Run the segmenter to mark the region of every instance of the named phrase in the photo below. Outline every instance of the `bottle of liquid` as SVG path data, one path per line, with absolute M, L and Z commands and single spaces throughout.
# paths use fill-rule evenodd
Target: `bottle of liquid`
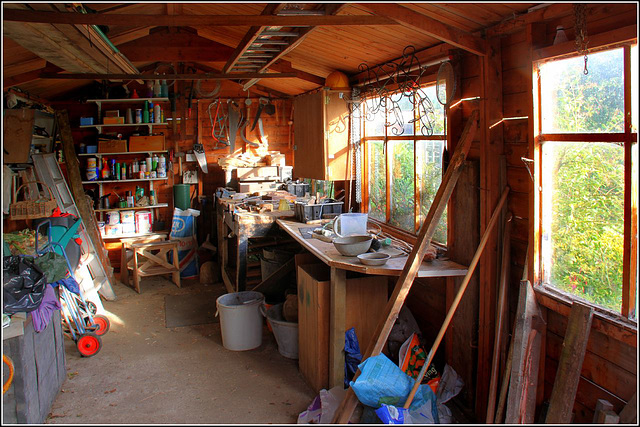
M 145 101 L 144 109 L 142 111 L 142 122 L 145 123 L 149 123 L 149 102 L 147 101 Z
M 101 172 L 100 178 L 103 180 L 108 180 L 110 177 L 110 170 L 108 166 L 108 162 L 106 158 L 104 158 L 103 161 L 103 166 Z
M 148 80 L 146 83 L 146 92 L 145 94 L 147 98 L 149 98 L 153 97 L 153 82 L 152 80 Z
M 127 207 L 134 207 L 134 198 L 131 191 L 127 191 L 126 202 L 127 200 Z
M 155 119 L 154 123 L 161 123 L 161 108 L 159 104 L 157 102 L 154 107 L 154 119 Z
M 121 166 L 121 179 L 125 180 L 126 178 L 127 180 L 127 167 L 126 163 L 123 162 Z
M 168 97 L 168 86 L 166 80 L 162 80 L 161 87 L 161 97 L 165 98 Z
M 117 180 L 121 180 L 121 167 L 120 163 L 116 163 L 115 166 L 116 171 L 115 176 Z
M 154 105 L 151 101 L 149 104 L 149 123 L 154 123 Z
M 111 168 L 110 175 L 111 179 L 115 180 L 117 176 L 116 173 L 116 161 L 115 159 L 111 159 Z
M 135 174 L 139 173 L 139 166 L 137 158 L 133 161 L 131 170 L 132 170 L 133 177 L 136 177 Z
M 151 170 L 153 171 L 157 171 L 157 167 L 159 159 L 157 155 L 153 155 L 152 158 L 152 166 Z
M 156 202 L 156 198 L 155 191 L 151 190 L 150 193 L 150 204 L 151 206 L 155 206 L 157 204 Z
M 154 98 L 155 96 L 156 98 L 161 96 L 161 88 L 160 81 L 156 79 L 154 83 L 153 94 Z

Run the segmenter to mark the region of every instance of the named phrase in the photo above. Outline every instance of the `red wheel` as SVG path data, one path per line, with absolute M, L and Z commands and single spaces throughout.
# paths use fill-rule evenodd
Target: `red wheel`
M 96 334 L 91 332 L 87 332 L 79 337 L 76 343 L 78 350 L 83 357 L 89 357 L 93 356 L 99 352 L 101 348 L 101 338 Z
M 92 332 L 93 332 L 99 336 L 101 336 L 105 334 L 109 331 L 110 327 L 110 321 L 106 316 L 102 315 L 93 315 L 93 324 L 90 323 L 90 319 L 86 318 L 87 327 L 91 328 Z

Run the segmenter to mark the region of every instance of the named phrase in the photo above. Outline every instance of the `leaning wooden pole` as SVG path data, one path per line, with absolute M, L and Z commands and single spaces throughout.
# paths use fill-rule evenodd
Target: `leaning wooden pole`
M 73 196 L 79 214 L 82 221 L 88 237 L 91 241 L 97 256 L 104 269 L 105 275 L 108 280 L 98 291 L 106 300 L 115 300 L 116 296 L 112 288 L 116 281 L 103 241 L 100 235 L 95 215 L 92 208 L 89 204 L 82 183 L 82 178 L 80 174 L 79 162 L 75 150 L 67 110 L 56 110 L 56 117 L 60 132 L 64 155 L 67 166 L 68 182 L 69 188 Z
M 379 323 L 375 333 L 363 356 L 364 360 L 381 352 L 414 281 L 426 250 L 430 243 L 442 214 L 454 189 L 477 129 L 478 113 L 476 108 L 468 120 L 430 209 L 419 232 L 416 243 L 407 259 L 403 270 L 397 281 L 394 291 L 385 309 L 385 314 Z M 346 393 L 334 416 L 332 423 L 346 424 L 349 420 L 354 411 L 358 401 L 353 391 L 350 387 Z M 360 375 L 359 369 L 354 376 L 354 380 Z
M 446 316 L 443 324 L 435 340 L 424 364 L 421 369 L 412 389 L 404 405 L 405 410 L 410 406 L 423 378 L 427 371 L 431 363 L 455 312 L 470 280 L 474 272 L 478 262 L 482 254 L 487 241 L 498 219 L 503 206 L 507 198 L 510 188 L 506 186 L 489 222 L 483 236 L 471 262 L 467 272 Z
M 502 246 L 503 250 L 502 256 L 498 303 L 498 317 L 495 330 L 491 375 L 490 382 L 486 423 L 491 425 L 494 421 L 499 367 L 500 350 L 502 343 L 502 333 L 503 327 L 507 313 L 507 308 L 506 293 L 509 282 L 508 276 L 510 259 L 510 239 L 512 222 L 513 216 L 511 212 L 508 212 L 506 220 Z

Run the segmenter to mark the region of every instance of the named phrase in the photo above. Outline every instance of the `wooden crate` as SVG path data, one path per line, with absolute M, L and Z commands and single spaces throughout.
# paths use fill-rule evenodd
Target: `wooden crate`
M 329 336 L 330 294 L 329 267 L 323 264 L 306 264 L 297 266 L 299 341 L 299 369 L 308 384 L 317 392 L 324 388 L 329 389 Z M 376 328 L 387 302 L 388 289 L 386 276 L 368 276 L 357 278 L 347 279 L 346 296 L 346 321 L 345 330 L 355 327 L 361 351 L 364 352 L 375 332 Z
M 150 135 L 146 136 L 131 136 L 129 140 L 129 150 L 133 152 L 140 151 L 161 151 L 165 150 L 165 139 L 164 135 Z
M 98 153 L 118 153 L 127 152 L 127 140 L 98 140 Z

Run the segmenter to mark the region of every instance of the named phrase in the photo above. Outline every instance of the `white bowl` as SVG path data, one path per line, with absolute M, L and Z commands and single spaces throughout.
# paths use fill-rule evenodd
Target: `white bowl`
M 338 237 L 333 239 L 333 243 L 338 252 L 345 256 L 356 256 L 367 252 L 371 245 L 373 238 L 369 235 L 356 235 L 354 236 Z
M 376 266 L 385 264 L 390 257 L 390 255 L 385 253 L 379 253 L 373 252 L 375 253 L 364 253 L 357 256 L 358 258 L 363 264 Z

